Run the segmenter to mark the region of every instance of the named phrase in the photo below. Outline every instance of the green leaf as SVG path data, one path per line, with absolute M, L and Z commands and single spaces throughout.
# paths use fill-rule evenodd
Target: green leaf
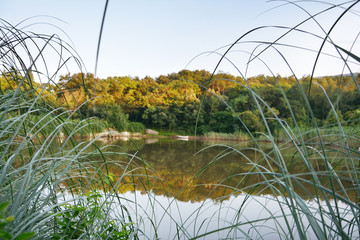
M 8 206 L 10 203 L 11 202 L 3 202 L 5 203 L 1 203 L 0 206 L 0 212 L 4 211 Z
M 4 219 L 6 222 L 10 222 L 15 220 L 15 216 L 10 216 Z
M 108 177 L 112 182 L 114 181 L 113 174 L 114 173 L 110 173 L 109 172 Z
M 31 232 L 27 233 L 21 233 L 17 238 L 16 236 L 15 240 L 27 240 L 33 237 L 34 235 L 35 237 L 35 232 Z
M 334 44 L 335 46 L 347 54 L 355 60 L 359 62 L 360 62 L 360 57 L 357 56 L 351 52 L 346 50 L 346 49 L 343 48 L 335 44 Z
M 0 220 L 0 229 L 2 229 L 6 226 L 7 222 L 3 221 L 5 220 Z
M 108 178 L 105 178 L 104 180 L 106 184 L 110 185 L 110 182 Z
M 5 240 L 9 239 L 10 240 L 12 237 L 8 232 L 0 230 L 0 239 L 5 239 Z

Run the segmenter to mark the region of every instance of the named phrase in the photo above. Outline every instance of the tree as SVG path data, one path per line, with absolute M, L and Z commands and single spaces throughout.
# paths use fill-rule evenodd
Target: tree
M 354 109 L 356 110 L 346 112 L 344 116 L 344 119 L 349 122 L 348 123 L 349 125 L 354 126 L 359 123 L 360 119 L 360 109 Z
M 180 121 L 181 126 L 189 133 L 194 133 L 195 131 L 195 127 L 197 126 L 201 126 L 204 122 L 204 114 L 205 114 L 202 108 L 200 108 L 200 103 L 198 102 L 193 102 L 191 103 L 185 104 L 182 108 L 182 113 Z
M 129 123 L 128 119 L 128 115 L 124 114 L 124 113 L 119 105 L 108 105 L 104 104 L 94 109 L 94 115 L 100 118 L 104 119 L 113 127 L 117 130 L 120 131 L 126 131 Z
M 294 115 L 295 119 L 293 119 L 291 114 L 290 111 L 282 113 L 283 118 L 288 118 L 293 120 L 287 121 L 292 127 L 292 125 L 295 121 L 301 125 L 305 125 L 309 120 L 309 118 L 307 108 L 304 97 L 303 96 L 298 85 L 293 85 L 286 93 L 291 109 Z
M 250 130 L 248 131 L 253 132 L 257 131 L 259 132 L 263 131 L 264 128 L 259 116 L 258 116 L 251 111 L 247 110 L 239 114 L 239 118 L 242 120 L 245 125 L 240 128 L 244 131 L 246 130 L 245 126 Z
M 334 111 L 330 111 L 328 115 L 328 116 L 324 122 L 324 125 L 337 125 L 338 123 L 343 121 L 343 116 L 341 112 L 342 111 L 337 110 L 335 115 Z
M 253 102 L 254 100 L 252 96 L 250 96 L 251 93 L 245 88 L 241 86 L 237 86 L 232 88 L 225 92 L 229 99 L 228 103 L 232 108 L 235 112 L 242 112 L 246 110 L 252 110 L 253 106 L 254 106 Z
M 212 127 L 212 131 L 226 133 L 231 133 L 235 132 L 239 130 L 239 127 L 237 123 L 236 125 L 236 119 L 231 112 L 227 111 L 218 111 L 220 112 L 215 112 L 211 121 L 210 122 L 210 126 Z
M 271 108 L 275 108 L 279 110 L 279 113 L 277 113 L 281 116 L 286 115 L 288 111 L 287 107 L 286 102 L 283 96 L 280 88 L 276 87 L 261 87 L 259 90 L 259 94 L 262 100 L 268 104 Z
M 165 85 L 171 82 L 171 79 L 164 75 L 160 75 L 160 76 L 156 78 L 156 82 L 159 84 L 165 84 Z

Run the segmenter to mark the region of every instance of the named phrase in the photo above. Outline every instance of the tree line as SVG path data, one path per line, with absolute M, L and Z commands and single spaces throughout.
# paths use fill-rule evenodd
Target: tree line
M 180 132 L 188 134 L 203 134 L 209 132 L 231 133 L 238 132 L 262 132 L 265 127 L 264 120 L 272 130 L 279 128 L 279 122 L 276 116 L 292 128 L 296 122 L 299 126 L 312 124 L 309 117 L 314 116 L 319 126 L 336 123 L 337 119 L 333 109 L 335 109 L 338 119 L 349 125 L 354 125 L 360 117 L 360 95 L 356 88 L 354 80 L 359 84 L 360 76 L 329 76 L 318 78 L 307 76 L 297 79 L 293 76 L 288 77 L 259 75 L 245 79 L 225 73 L 220 73 L 212 76 L 210 72 L 203 70 L 183 70 L 178 72 L 153 78 L 147 76 L 141 79 L 127 76 L 119 77 L 109 77 L 105 79 L 96 78 L 90 73 L 79 73 L 60 76 L 58 82 L 50 84 L 39 84 L 33 80 L 32 74 L 28 75 L 29 81 L 22 83 L 22 88 L 33 87 L 33 95 L 41 94 L 47 105 L 58 108 L 77 110 L 77 117 L 84 116 L 90 117 L 94 116 L 107 121 L 109 126 L 121 131 L 143 131 L 145 127 L 154 129 Z M 9 72 L 1 75 L 0 81 L 2 94 L 17 88 L 19 84 L 13 79 L 25 79 L 18 73 Z M 20 76 L 14 78 L 14 73 Z

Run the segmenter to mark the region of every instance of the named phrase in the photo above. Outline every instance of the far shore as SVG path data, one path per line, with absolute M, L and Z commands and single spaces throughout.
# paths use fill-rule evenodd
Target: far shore
M 124 132 L 120 132 L 110 129 L 110 131 L 100 133 L 96 133 L 89 138 L 92 139 L 97 138 L 101 141 L 111 141 L 122 140 L 126 141 L 132 139 L 130 140 L 151 139 L 169 139 L 185 141 L 189 140 L 210 141 L 216 141 L 239 142 L 246 142 L 250 141 L 263 142 L 271 142 L 271 140 L 263 138 L 258 138 L 252 139 L 248 136 L 244 134 L 237 137 L 235 134 L 221 134 L 213 136 L 205 136 L 201 135 L 197 136 L 186 135 L 188 136 L 180 135 L 176 135 L 176 132 L 172 135 L 150 134 L 136 133 Z M 275 142 L 279 143 L 283 142 L 284 143 L 290 140 L 287 138 L 276 138 Z M 319 140 L 313 138 L 306 144 L 319 144 Z M 327 144 L 332 144 L 331 142 L 327 142 Z
M 189 136 L 179 135 L 175 135 L 177 134 L 167 136 L 159 134 L 158 135 L 152 134 L 133 133 L 127 132 L 110 131 L 108 132 L 97 133 L 93 136 L 89 138 L 93 139 L 95 137 L 101 137 L 98 139 L 103 141 L 126 140 L 131 139 L 135 140 L 144 139 L 165 139 L 184 140 L 188 140 L 211 141 L 226 141 L 243 142 L 251 140 L 249 137 L 239 137 L 213 136 L 215 137 L 209 136 L 195 136 L 187 135 Z M 257 141 L 265 142 L 269 142 L 269 140 L 261 139 L 257 139 Z M 279 141 L 283 141 L 283 139 L 279 139 Z

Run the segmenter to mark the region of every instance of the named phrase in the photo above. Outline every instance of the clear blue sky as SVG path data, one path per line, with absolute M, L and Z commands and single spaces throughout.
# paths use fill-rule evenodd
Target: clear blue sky
M 187 66 L 191 59 L 201 53 L 214 50 L 232 43 L 243 34 L 256 27 L 266 25 L 279 25 L 291 27 L 307 17 L 306 13 L 292 5 L 281 6 L 285 1 L 268 2 L 261 0 L 135 0 L 128 1 L 117 0 L 110 0 L 107 12 L 99 60 L 98 77 L 129 75 L 143 77 L 148 74 L 153 77 L 178 71 L 186 67 L 191 70 L 196 69 L 204 69 L 212 71 L 220 57 L 218 54 L 204 54 L 198 57 Z M 60 1 L 50 0 L 1 0 L 0 17 L 14 25 L 29 17 L 40 16 L 24 22 L 21 26 L 36 23 L 25 29 L 40 33 L 58 33 L 64 40 L 72 43 L 85 64 L 87 71 L 94 72 L 97 42 L 105 1 L 95 0 L 64 0 Z M 241 43 L 228 56 L 243 75 L 271 74 L 260 61 L 253 61 L 247 70 L 246 65 L 249 54 L 258 44 Z M 360 18 L 351 13 L 335 28 L 331 36 L 337 44 L 349 49 L 360 28 Z M 316 54 L 301 50 L 293 50 L 287 47 L 278 47 L 286 57 L 296 74 L 300 76 L 310 74 Z M 260 56 L 275 74 L 291 75 L 280 55 L 272 48 Z M 295 32 L 282 40 L 281 43 L 308 47 L 316 50 L 320 49 L 321 41 Z M 336 74 L 341 72 L 343 64 L 334 58 L 323 56 L 314 75 Z M 274 41 L 284 30 L 270 28 L 257 31 L 247 37 L 243 41 Z M 341 11 L 335 10 L 322 15 L 318 19 L 327 31 Z M 302 3 L 301 6 L 314 13 L 329 5 L 317 3 Z M 323 36 L 320 28 L 312 21 L 300 27 Z M 238 75 L 237 69 L 225 61 L 218 70 Z M 79 72 L 78 68 L 69 64 L 69 72 Z M 336 54 L 332 47 L 325 47 L 327 53 Z M 353 53 L 359 53 L 359 44 L 355 44 Z M 48 15 L 62 20 L 58 20 L 40 15 Z M 355 65 L 352 70 L 359 71 L 360 67 Z M 63 34 L 58 28 L 62 29 L 70 38 Z M 218 53 L 223 53 L 226 48 L 221 48 Z M 51 26 L 44 23 L 50 23 L 58 27 Z M 256 49 L 257 53 L 263 46 Z

